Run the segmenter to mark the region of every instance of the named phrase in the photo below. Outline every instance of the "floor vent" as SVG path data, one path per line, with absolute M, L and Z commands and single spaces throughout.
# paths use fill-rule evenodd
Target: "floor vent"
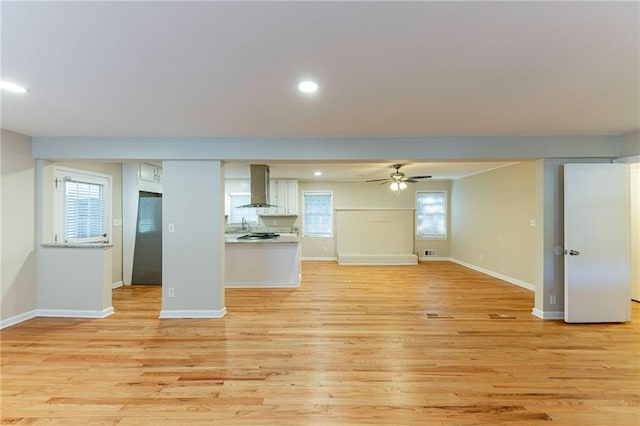
M 487 314 L 487 316 L 491 319 L 515 319 L 517 318 L 513 316 L 508 314 L 503 314 L 497 313 L 499 314 Z
M 424 254 L 428 257 L 430 256 L 435 257 L 436 255 L 436 250 L 425 250 Z
M 454 318 L 452 316 L 447 314 L 431 313 L 425 312 L 425 316 L 429 319 L 450 319 Z

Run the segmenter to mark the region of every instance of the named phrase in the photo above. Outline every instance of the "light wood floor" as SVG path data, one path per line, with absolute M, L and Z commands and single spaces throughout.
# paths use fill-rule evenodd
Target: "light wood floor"
M 341 266 L 328 262 L 304 262 L 302 288 L 295 290 L 227 290 L 227 316 L 220 320 L 159 320 L 160 288 L 137 286 L 114 290 L 115 315 L 101 320 L 39 318 L 2 330 L 2 424 L 126 425 L 245 424 L 395 424 L 450 425 L 495 424 L 640 425 L 640 304 L 634 303 L 631 324 L 568 325 L 560 321 L 543 321 L 531 315 L 534 293 L 448 262 L 431 262 L 417 266 L 373 267 Z

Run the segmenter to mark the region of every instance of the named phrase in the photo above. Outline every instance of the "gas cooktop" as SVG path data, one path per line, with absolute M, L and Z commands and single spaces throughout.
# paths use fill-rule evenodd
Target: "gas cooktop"
M 279 234 L 263 232 L 255 232 L 257 233 L 252 233 L 244 235 L 241 236 L 236 239 L 240 240 L 268 240 L 275 239 L 279 237 Z

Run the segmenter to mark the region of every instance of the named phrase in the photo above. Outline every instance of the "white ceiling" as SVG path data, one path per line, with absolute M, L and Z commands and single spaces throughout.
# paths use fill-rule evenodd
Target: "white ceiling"
M 24 84 L 30 91 L 27 95 L 1 94 L 2 127 L 32 136 L 181 137 L 372 137 L 376 138 L 481 135 L 616 135 L 639 129 L 640 2 L 95 2 L 1 2 L 1 78 Z M 386 177 L 389 164 L 327 165 L 325 174 L 351 179 Z M 298 80 L 309 77 L 316 79 L 322 87 L 316 96 L 302 96 L 295 91 Z M 272 164 L 272 176 L 308 171 L 312 165 Z M 474 163 L 458 163 L 443 179 L 477 172 Z M 444 163 L 431 163 L 414 172 L 407 166 L 407 174 L 437 174 Z M 478 167 L 492 168 L 498 163 L 487 163 Z
M 500 135 L 618 134 L 639 129 L 639 2 L 142 2 L 2 2 L 2 78 L 22 83 L 30 89 L 28 96 L 2 95 L 2 126 L 32 136 L 161 136 L 256 137 Z M 296 82 L 303 77 L 315 77 L 322 87 L 314 98 L 297 95 Z

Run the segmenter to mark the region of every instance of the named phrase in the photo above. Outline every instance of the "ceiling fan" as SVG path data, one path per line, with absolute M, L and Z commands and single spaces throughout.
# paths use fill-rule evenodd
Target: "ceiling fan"
M 401 164 L 396 164 L 391 167 L 396 170 L 391 173 L 389 178 L 368 180 L 365 182 L 380 182 L 381 185 L 391 182 L 390 189 L 394 191 L 399 191 L 404 189 L 407 187 L 406 183 L 417 183 L 421 179 L 427 179 L 433 177 L 429 175 L 407 177 L 403 172 L 400 172 L 400 168 L 404 166 Z

